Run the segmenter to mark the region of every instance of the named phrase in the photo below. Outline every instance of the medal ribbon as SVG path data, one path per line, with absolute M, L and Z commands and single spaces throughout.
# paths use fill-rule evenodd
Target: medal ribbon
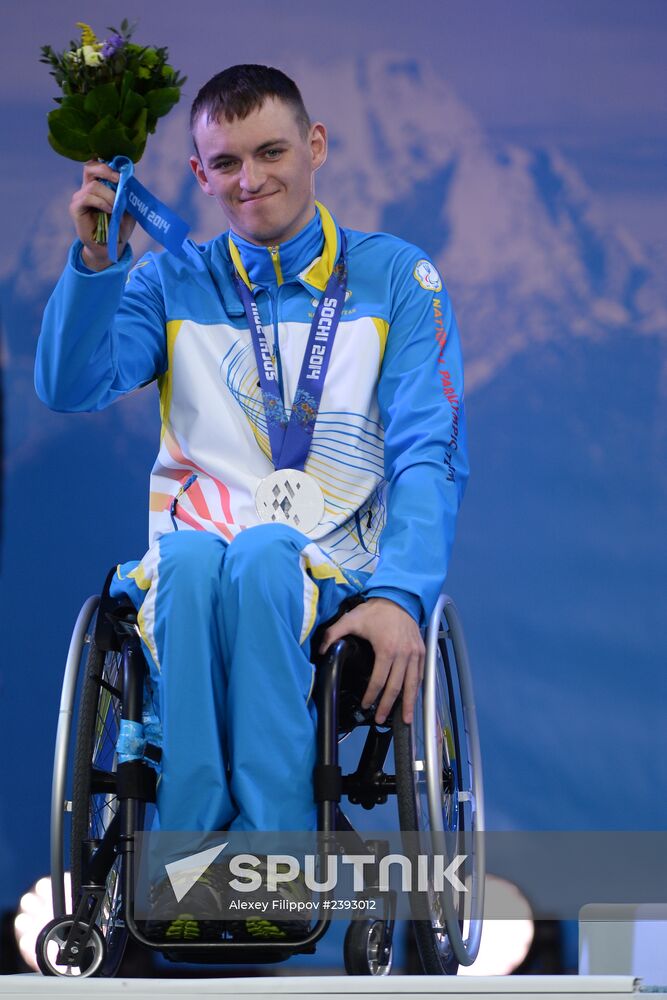
M 308 456 L 334 341 L 345 300 L 347 283 L 346 242 L 342 231 L 339 257 L 316 309 L 311 326 L 289 420 L 280 394 L 278 376 L 262 326 L 256 301 L 254 295 L 235 271 L 234 275 L 249 325 L 256 361 L 265 412 L 272 459 L 276 469 L 291 468 L 303 471 Z
M 117 263 L 118 238 L 120 223 L 124 212 L 131 214 L 148 233 L 153 238 L 176 256 L 183 257 L 182 245 L 189 230 L 187 223 L 145 188 L 134 176 L 134 163 L 126 156 L 116 156 L 109 164 L 112 170 L 116 171 L 121 175 L 117 185 L 104 181 L 111 187 L 116 189 L 115 201 L 109 222 L 108 239 L 108 253 L 111 260 Z

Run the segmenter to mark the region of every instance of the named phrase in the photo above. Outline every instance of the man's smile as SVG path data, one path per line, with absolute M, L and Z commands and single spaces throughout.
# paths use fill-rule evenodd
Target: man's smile
M 264 194 L 242 198 L 238 199 L 240 203 L 244 204 L 261 200 L 263 200 L 276 194 L 280 192 L 271 192 Z

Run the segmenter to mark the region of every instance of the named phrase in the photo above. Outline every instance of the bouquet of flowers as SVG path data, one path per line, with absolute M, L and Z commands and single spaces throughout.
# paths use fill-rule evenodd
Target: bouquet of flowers
M 43 46 L 41 61 L 51 66 L 51 74 L 62 89 L 64 96 L 54 98 L 59 107 L 48 114 L 48 142 L 57 153 L 77 161 L 95 159 L 108 160 L 124 154 L 136 164 L 144 152 L 148 134 L 155 133 L 158 118 L 166 115 L 179 100 L 181 87 L 186 81 L 168 63 L 167 48 L 141 47 L 131 42 L 134 26 L 124 19 L 118 29 L 110 28 L 106 41 L 98 41 L 91 27 L 81 22 L 76 24 L 81 30 L 81 42 L 70 41 L 68 50 L 58 54 L 48 45 Z M 97 233 L 97 242 L 106 242 L 107 215 L 101 211 Z

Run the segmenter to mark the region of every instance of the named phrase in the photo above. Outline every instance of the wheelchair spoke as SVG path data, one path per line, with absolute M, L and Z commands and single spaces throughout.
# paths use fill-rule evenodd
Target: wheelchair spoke
M 101 753 L 104 746 L 111 744 L 115 747 L 116 738 L 119 727 L 119 719 L 114 711 L 113 718 L 105 717 L 98 717 L 98 721 L 99 731 L 95 749 L 97 754 Z
M 107 940 L 121 917 L 122 907 L 122 891 L 121 866 L 120 857 L 114 863 L 107 879 L 107 887 L 101 905 L 97 920 L 104 936 Z
M 95 733 L 95 740 L 93 752 L 93 764 L 113 770 L 115 763 L 115 749 L 120 723 L 121 710 L 119 697 L 120 693 L 117 685 L 121 666 L 121 657 L 117 654 L 107 656 L 103 675 L 99 682 L 100 688 L 96 714 Z
M 104 688 L 108 692 L 116 699 L 120 699 L 123 693 L 116 687 L 112 684 L 108 682 L 105 678 L 102 678 L 100 682 L 100 686 Z
M 123 856 L 113 854 L 115 835 L 110 826 L 118 815 L 120 803 L 116 793 L 116 779 L 117 761 L 116 746 L 120 725 L 122 690 L 122 657 L 120 653 L 99 648 L 95 641 L 96 627 L 90 627 L 90 640 L 85 644 L 81 703 L 78 715 L 72 786 L 71 864 L 73 896 L 76 900 L 81 890 L 89 850 L 95 846 L 85 842 L 104 842 L 104 855 L 99 857 L 98 869 L 109 866 L 95 927 L 102 950 L 100 961 L 104 975 L 114 975 L 122 958 L 127 938 L 123 904 Z
M 115 796 L 107 798 L 98 805 L 92 798 L 89 813 L 89 833 L 93 839 L 102 839 L 118 809 L 118 801 Z

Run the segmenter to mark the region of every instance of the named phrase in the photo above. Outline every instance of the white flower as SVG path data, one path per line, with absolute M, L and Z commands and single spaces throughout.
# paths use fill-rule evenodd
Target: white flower
M 85 45 L 75 50 L 71 50 L 65 53 L 65 57 L 71 64 L 84 63 L 89 66 L 96 66 L 101 64 L 105 60 L 98 49 L 101 49 L 101 45 L 91 46 L 93 45 Z
M 97 46 L 88 45 L 84 45 L 79 51 L 81 54 L 86 65 L 91 66 L 97 66 L 104 60 Z

